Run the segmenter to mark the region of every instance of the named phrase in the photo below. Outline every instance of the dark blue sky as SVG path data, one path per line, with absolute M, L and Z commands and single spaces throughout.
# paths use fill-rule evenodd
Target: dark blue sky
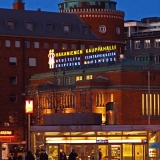
M 160 17 L 160 0 L 113 0 L 117 2 L 117 10 L 121 10 L 125 12 L 125 20 L 141 20 L 142 18 L 149 17 Z M 42 11 L 49 11 L 58 12 L 58 5 L 56 5 L 60 2 L 62 2 L 65 0 L 24 0 L 25 2 L 25 9 L 28 10 L 36 10 L 37 8 L 41 8 Z M 0 0 L 0 8 L 12 8 L 12 4 L 14 0 Z

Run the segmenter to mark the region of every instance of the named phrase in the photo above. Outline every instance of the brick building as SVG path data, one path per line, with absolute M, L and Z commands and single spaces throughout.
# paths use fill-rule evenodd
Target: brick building
M 123 54 L 124 46 L 123 26 L 124 22 L 124 12 L 116 10 L 116 3 L 111 1 L 96 1 L 92 2 L 85 0 L 81 2 L 66 1 L 59 4 L 60 13 L 46 12 L 39 10 L 33 11 L 25 10 L 25 3 L 21 0 L 15 0 L 13 3 L 13 9 L 0 9 L 0 22 L 1 26 L 0 33 L 0 49 L 1 55 L 0 59 L 1 73 L 1 83 L 3 86 L 0 93 L 1 94 L 0 107 L 4 112 L 1 112 L 0 117 L 0 125 L 2 130 L 10 130 L 14 131 L 14 138 L 9 138 L 10 142 L 19 144 L 26 140 L 26 136 L 25 132 L 27 127 L 27 120 L 24 111 L 26 87 L 29 83 L 29 80 L 32 75 L 40 73 L 49 72 L 48 63 L 48 51 L 53 48 L 55 53 L 66 53 L 66 51 L 71 51 L 76 50 L 77 55 L 76 59 L 77 61 L 73 63 L 73 59 L 66 59 L 66 66 L 63 66 L 64 58 L 55 61 L 60 63 L 56 66 L 61 70 L 65 67 L 73 67 L 82 68 L 83 65 L 97 65 L 102 64 L 106 65 L 110 61 L 115 61 L 119 59 L 119 55 Z M 100 57 L 96 57 L 99 51 L 94 51 L 94 56 L 90 51 L 86 58 L 86 49 L 99 48 L 106 48 L 104 56 L 101 53 Z M 110 49 L 112 46 L 116 46 L 111 53 Z M 67 6 L 68 2 L 68 8 L 62 8 L 63 5 Z M 12 144 L 9 150 L 14 149 Z M 83 56 L 78 54 L 84 52 Z

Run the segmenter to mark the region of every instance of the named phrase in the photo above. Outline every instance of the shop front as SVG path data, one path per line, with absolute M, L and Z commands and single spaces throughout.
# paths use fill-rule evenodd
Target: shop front
M 35 153 L 37 148 L 45 149 L 49 157 L 49 160 L 59 160 L 60 149 L 66 153 L 68 159 L 68 157 L 73 148 L 78 155 L 77 160 L 92 160 L 91 154 L 92 152 L 94 156 L 94 160 L 98 160 L 100 159 L 99 155 L 100 151 L 102 156 L 101 160 L 147 160 L 149 154 L 149 159 L 154 160 L 158 159 L 160 150 L 159 145 L 159 135 L 160 137 L 159 131 L 147 131 L 148 127 L 143 125 L 136 126 L 124 125 L 118 126 L 120 125 L 107 125 L 97 126 L 91 125 L 93 126 L 31 126 L 31 148 L 33 153 Z M 160 128 L 157 125 L 156 129 Z

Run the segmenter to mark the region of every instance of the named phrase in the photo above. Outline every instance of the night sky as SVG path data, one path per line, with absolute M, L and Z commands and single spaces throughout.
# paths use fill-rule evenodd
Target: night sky
M 141 20 L 142 18 L 151 17 L 160 17 L 160 0 L 113 0 L 117 2 L 117 10 L 120 10 L 125 12 L 125 20 Z M 24 0 L 25 4 L 25 9 L 28 10 L 35 10 L 38 8 L 39 8 L 43 11 L 48 11 L 58 12 L 58 5 L 56 5 L 60 2 L 62 2 L 65 0 Z M 12 4 L 14 0 L 0 0 L 0 8 L 12 8 Z

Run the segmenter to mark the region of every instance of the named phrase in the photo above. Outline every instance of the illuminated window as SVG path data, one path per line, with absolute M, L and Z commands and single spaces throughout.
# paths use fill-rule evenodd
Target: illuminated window
M 144 48 L 150 48 L 150 40 L 144 40 Z
M 17 100 L 17 95 L 15 94 L 11 94 L 10 97 L 10 102 L 16 102 Z
M 11 45 L 11 44 L 10 40 L 5 40 L 5 47 L 10 47 Z
M 78 81 L 82 80 L 82 76 L 76 76 L 76 81 Z
M 25 41 L 25 48 L 30 48 L 30 42 L 29 41 Z
M 20 41 L 15 41 L 15 47 L 18 48 L 20 47 Z
M 155 48 L 160 48 L 160 39 L 155 39 Z
M 62 50 L 66 50 L 67 48 L 67 44 L 63 43 L 62 46 Z
M 53 43 L 53 49 L 58 49 L 58 43 Z
M 15 57 L 9 57 L 9 64 L 12 65 L 17 65 L 17 58 Z
M 36 58 L 29 58 L 29 66 L 31 66 L 35 67 L 36 65 Z
M 134 48 L 136 49 L 140 49 L 140 41 L 138 40 L 139 41 L 135 41 L 134 44 Z
M 26 27 L 27 30 L 29 31 L 33 31 L 33 23 L 31 22 L 27 22 Z
M 10 77 L 10 84 L 17 84 L 17 77 Z
M 49 49 L 49 43 L 45 42 L 44 45 L 44 49 Z
M 86 75 L 86 80 L 89 80 L 93 78 L 93 76 L 91 75 Z
M 72 84 L 72 77 L 66 77 L 66 84 Z
M 70 25 L 64 25 L 63 27 L 64 33 L 69 33 L 70 31 Z
M 45 26 L 45 31 L 47 32 L 51 32 L 52 30 L 52 24 L 46 23 Z
M 76 50 L 76 44 L 71 44 L 71 48 L 72 50 Z
M 96 105 L 97 107 L 102 106 L 104 106 L 104 94 L 102 93 L 97 93 L 95 99 L 96 97 Z
M 85 45 L 83 44 L 81 44 L 80 48 L 81 50 L 85 50 Z
M 34 48 L 38 49 L 39 47 L 39 42 L 34 42 Z
M 14 22 L 12 21 L 8 21 L 7 24 L 8 30 L 13 30 L 14 28 Z

